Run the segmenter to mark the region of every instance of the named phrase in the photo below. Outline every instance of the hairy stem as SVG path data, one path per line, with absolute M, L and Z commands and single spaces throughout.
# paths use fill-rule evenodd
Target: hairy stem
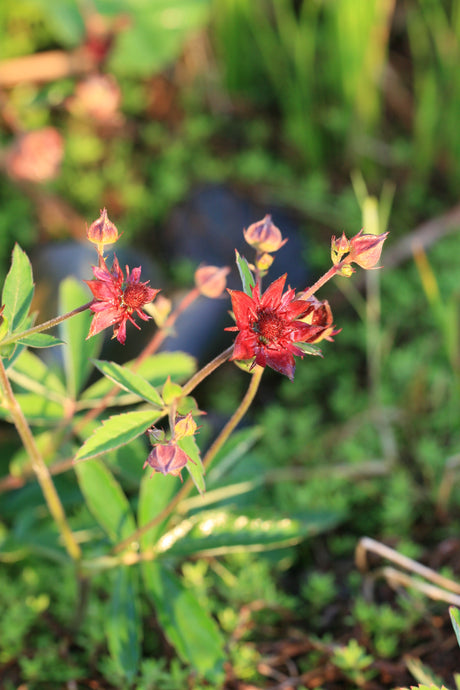
M 84 311 L 90 307 L 93 301 L 91 301 L 79 307 L 78 307 L 71 311 L 30 328 L 21 333 L 15 333 L 6 338 L 1 341 L 2 346 L 16 342 L 32 334 L 41 332 L 49 329 L 75 315 Z
M 340 271 L 344 262 L 339 263 L 334 265 L 322 276 L 315 282 L 315 284 L 302 293 L 302 299 L 306 300 L 314 294 L 329 280 L 336 275 L 338 271 Z
M 41 488 L 50 512 L 58 527 L 68 553 L 73 560 L 77 561 L 81 559 L 81 550 L 68 524 L 64 510 L 48 469 L 42 457 L 26 419 L 15 397 L 2 360 L 0 357 L 0 384 L 6 399 L 6 404 L 11 414 L 12 418 L 22 442 L 29 456 L 34 471 Z
M 203 468 L 207 469 L 215 457 L 217 453 L 230 436 L 249 408 L 254 399 L 258 389 L 264 369 L 257 366 L 255 372 L 251 377 L 251 381 L 246 393 L 237 409 L 217 437 L 208 450 L 203 459 Z M 114 547 L 113 552 L 116 554 L 122 551 L 136 541 L 144 534 L 167 518 L 178 504 L 182 500 L 189 494 L 195 484 L 190 477 L 164 509 L 159 513 L 150 521 L 138 529 L 132 534 Z
M 192 390 L 216 369 L 227 360 L 232 353 L 234 345 L 232 344 L 231 346 L 218 355 L 194 375 L 189 380 L 182 388 L 184 395 L 188 395 Z

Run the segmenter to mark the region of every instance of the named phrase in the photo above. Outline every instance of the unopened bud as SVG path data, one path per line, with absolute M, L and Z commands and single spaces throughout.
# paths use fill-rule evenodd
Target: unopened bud
M 321 301 L 314 296 L 311 296 L 306 300 L 309 305 L 305 316 L 300 320 L 311 325 L 321 326 L 324 330 L 321 331 L 315 339 L 310 342 L 317 343 L 323 340 L 332 341 L 334 336 L 340 332 L 340 329 L 335 329 L 333 322 L 333 315 L 329 304 L 327 300 Z M 301 294 L 299 299 L 302 299 Z
M 243 231 L 244 237 L 248 244 L 260 252 L 274 252 L 280 249 L 287 241 L 287 239 L 283 240 L 281 232 L 273 223 L 270 214 L 267 214 L 263 220 L 251 224 L 247 229 Z
M 350 251 L 350 244 L 344 233 L 338 240 L 335 236 L 332 237 L 331 242 L 331 256 L 333 264 L 335 265 L 341 261 L 343 256 Z
M 350 262 L 354 262 L 362 268 L 367 269 L 375 268 L 380 258 L 384 242 L 389 233 L 387 232 L 379 235 L 369 234 L 363 234 L 362 229 L 357 235 L 350 240 L 350 252 L 349 256 Z
M 98 254 L 102 257 L 105 244 L 112 244 L 118 241 L 119 236 L 117 228 L 109 219 L 105 207 L 101 212 L 100 217 L 87 228 L 87 239 L 92 243 L 97 245 Z
M 188 413 L 185 417 L 176 422 L 174 426 L 174 438 L 176 442 L 187 436 L 193 436 L 198 428 L 196 422 L 195 422 L 191 413 Z
M 209 298 L 217 298 L 221 296 L 226 287 L 226 276 L 230 273 L 230 269 L 228 267 L 202 266 L 195 273 L 195 283 L 201 294 Z
M 144 464 L 144 469 L 148 464 L 155 472 L 159 472 L 165 475 L 170 474 L 176 476 L 180 476 L 181 471 L 191 459 L 176 443 L 171 441 L 166 444 L 158 444 L 153 447 Z
M 271 254 L 267 253 L 263 253 L 256 261 L 256 267 L 259 271 L 264 272 L 268 271 L 272 264 L 273 264 L 274 258 Z
M 344 264 L 337 273 L 338 276 L 346 277 L 350 277 L 355 273 L 355 269 L 349 264 Z

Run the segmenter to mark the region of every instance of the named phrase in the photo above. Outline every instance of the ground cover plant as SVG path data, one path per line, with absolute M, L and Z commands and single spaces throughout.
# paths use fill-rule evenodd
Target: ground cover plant
M 459 1 L 367 0 L 358 13 L 356 1 L 266 0 L 96 0 L 92 3 L 20 0 L 0 3 L 0 286 L 5 284 L 1 358 L 36 445 L 23 449 L 10 412 L 12 398 L 3 398 L 0 428 L 0 683 L 1 687 L 202 688 L 389 688 L 458 686 L 459 456 L 458 130 Z M 320 345 L 297 311 L 300 293 L 330 265 L 330 234 L 335 235 L 334 258 L 361 229 L 375 237 L 391 230 L 382 253 L 383 268 L 335 278 L 322 286 L 312 312 L 327 327 Z M 243 238 L 278 225 L 288 242 L 267 256 L 255 255 Z M 199 370 L 234 343 L 237 360 L 223 362 L 190 391 Z M 32 332 L 17 344 L 20 331 L 87 306 L 49 331 Z M 261 365 L 266 367 L 248 411 L 240 406 Z M 221 432 L 236 422 L 235 409 L 245 414 L 220 449 Z M 154 518 L 154 526 L 123 547 L 136 528 Z M 105 452 L 73 463 L 79 447 Z M 243 356 L 258 364 L 249 371 L 238 371 Z M 96 245 L 87 242 L 85 221 Z M 101 240 L 117 240 L 103 250 Z

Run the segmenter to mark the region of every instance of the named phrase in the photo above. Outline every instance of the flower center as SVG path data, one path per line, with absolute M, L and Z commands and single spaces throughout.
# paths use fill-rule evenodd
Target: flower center
M 261 310 L 258 314 L 258 320 L 253 325 L 254 331 L 259 334 L 259 339 L 264 345 L 276 344 L 283 335 L 285 330 L 284 324 L 283 322 L 276 313 L 270 310 Z
M 128 284 L 123 293 L 123 302 L 130 310 L 134 310 L 138 309 L 148 302 L 149 302 L 149 289 L 141 283 L 137 284 Z

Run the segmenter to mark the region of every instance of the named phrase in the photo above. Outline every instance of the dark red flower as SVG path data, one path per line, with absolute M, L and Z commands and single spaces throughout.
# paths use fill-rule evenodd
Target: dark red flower
M 95 313 L 87 338 L 95 335 L 108 327 L 113 326 L 113 337 L 116 337 L 121 344 L 125 344 L 126 338 L 126 323 L 128 319 L 136 328 L 141 329 L 132 317 L 135 312 L 142 320 L 147 321 L 150 317 L 141 309 L 144 305 L 152 301 L 159 291 L 148 287 L 148 281 L 140 282 L 141 267 L 134 268 L 131 272 L 126 265 L 126 281 L 116 256 L 114 256 L 113 264 L 110 272 L 104 260 L 100 259 L 100 267 L 93 267 L 93 272 L 96 280 L 85 281 L 89 287 L 95 299 L 89 308 Z
M 305 323 L 299 320 L 312 308 L 305 300 L 295 299 L 295 290 L 289 289 L 283 294 L 286 278 L 285 274 L 272 283 L 261 297 L 258 285 L 252 288 L 252 297 L 241 291 L 229 290 L 237 326 L 224 329 L 230 331 L 240 331 L 235 341 L 232 360 L 248 360 L 255 357 L 253 365 L 268 366 L 293 380 L 295 369 L 294 355 L 303 357 L 305 353 L 294 343 L 310 343 L 316 340 L 319 334 L 324 330 L 324 326 Z

